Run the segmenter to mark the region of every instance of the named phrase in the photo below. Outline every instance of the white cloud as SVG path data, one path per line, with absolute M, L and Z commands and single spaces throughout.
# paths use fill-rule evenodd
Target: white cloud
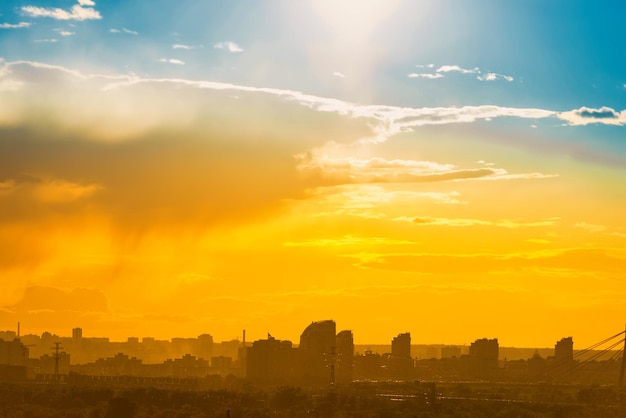
M 244 50 L 237 44 L 233 42 L 229 41 L 225 41 L 223 42 L 219 42 L 214 44 L 214 48 L 217 49 L 221 49 L 226 50 L 230 52 L 235 53 L 243 52 Z
M 494 81 L 497 79 L 497 75 L 494 73 L 489 73 L 484 76 L 480 76 L 476 77 L 480 80 L 485 81 Z
M 59 31 L 59 33 L 60 35 L 65 37 L 70 36 L 76 35 L 75 34 L 75 32 L 65 31 Z
M 79 5 L 84 6 L 95 6 L 95 2 L 92 0 L 78 0 Z
M 609 108 L 592 109 L 584 108 L 567 112 L 559 112 L 545 109 L 506 107 L 491 105 L 452 107 L 406 107 L 382 105 L 362 105 L 337 99 L 312 95 L 293 90 L 244 86 L 218 82 L 175 79 L 154 79 L 123 75 L 108 77 L 97 75 L 86 75 L 66 68 L 28 61 L 6 62 L 0 72 L 0 82 L 22 82 L 26 88 L 32 82 L 30 68 L 37 68 L 41 75 L 39 83 L 45 85 L 46 80 L 65 73 L 77 81 L 98 80 L 82 87 L 88 90 L 105 90 L 122 89 L 135 85 L 165 85 L 221 91 L 228 91 L 232 94 L 250 93 L 269 95 L 324 113 L 332 113 L 356 119 L 360 119 L 372 127 L 373 136 L 362 140 L 368 142 L 382 142 L 393 136 L 422 126 L 464 123 L 471 123 L 482 120 L 506 117 L 529 119 L 559 118 L 573 125 L 587 123 L 601 123 L 622 124 L 626 118 L 626 112 L 619 113 Z M 164 58 L 162 62 L 182 65 L 184 61 Z M 51 87 L 57 81 L 50 81 Z
M 582 126 L 592 124 L 602 124 L 620 126 L 626 125 L 626 111 L 617 111 L 609 107 L 594 108 L 582 107 L 581 108 L 565 112 L 558 113 L 557 117 L 562 120 L 566 121 L 570 126 Z
M 466 69 L 461 67 L 457 65 L 445 65 L 440 67 L 435 71 L 439 73 L 446 72 L 458 72 L 464 74 L 473 74 L 478 73 L 480 72 L 479 68 L 470 69 Z
M 509 82 L 511 82 L 515 79 L 513 77 L 505 75 L 494 73 L 488 73 L 486 74 L 477 76 L 477 79 L 481 81 L 495 81 L 499 79 L 503 79 Z
M 111 34 L 112 33 L 123 33 L 133 35 L 138 35 L 138 32 L 125 28 L 119 29 L 114 28 L 110 29 Z
M 180 65 L 185 65 L 185 62 L 177 59 L 167 59 L 163 58 L 159 60 L 161 62 L 173 64 Z
M 54 43 L 58 42 L 58 39 L 52 38 L 47 38 L 45 39 L 38 39 L 34 40 L 34 42 L 39 43 Z
M 340 78 L 344 78 L 346 77 L 343 73 L 339 72 L 333 72 L 333 76 Z
M 509 174 L 506 169 L 491 167 L 480 167 L 460 168 L 451 164 L 445 164 L 429 161 L 403 160 L 399 159 L 389 160 L 376 157 L 368 159 L 360 159 L 352 157 L 331 157 L 331 155 L 343 154 L 335 143 L 329 143 L 322 147 L 297 156 L 299 170 L 304 173 L 321 174 L 326 178 L 339 184 L 370 183 L 416 183 L 469 180 L 499 180 L 548 178 L 554 176 L 540 173 L 527 173 Z
M 14 29 L 27 28 L 31 26 L 31 23 L 27 22 L 20 22 L 16 24 L 14 24 L 4 23 L 0 24 L 0 29 Z
M 494 81 L 500 79 L 510 82 L 514 80 L 514 78 L 510 76 L 491 72 L 484 73 L 480 68 L 476 67 L 472 69 L 463 68 L 457 65 L 443 65 L 436 69 L 434 73 L 411 73 L 407 76 L 410 78 L 417 78 L 432 79 L 443 78 L 445 73 L 456 72 L 462 74 L 477 74 L 476 78 L 481 81 Z M 417 65 L 418 68 L 434 68 L 433 63 L 428 65 Z
M 77 20 L 81 21 L 88 20 L 97 20 L 102 18 L 99 12 L 90 7 L 83 7 L 83 5 L 94 6 L 95 4 L 93 1 L 87 0 L 87 2 L 79 0 L 78 4 L 74 5 L 69 11 L 58 8 L 49 8 L 33 6 L 24 6 L 20 9 L 25 15 L 36 18 L 41 17 L 47 17 L 59 20 Z
M 407 76 L 410 78 L 419 78 L 434 79 L 441 78 L 445 77 L 442 74 L 438 73 L 433 74 L 427 73 L 411 73 Z
M 196 49 L 194 48 L 196 47 L 183 44 L 174 44 L 173 46 L 172 44 L 172 49 L 182 49 L 187 50 Z

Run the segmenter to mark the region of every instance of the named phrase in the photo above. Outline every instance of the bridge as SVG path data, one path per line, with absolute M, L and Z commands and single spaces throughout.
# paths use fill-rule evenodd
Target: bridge
M 581 350 L 572 351 L 571 356 L 562 357 L 555 360 L 546 371 L 545 376 L 554 382 L 566 382 L 573 379 L 576 376 L 585 375 L 585 380 L 590 381 L 596 375 L 607 373 L 615 373 L 617 368 L 619 368 L 619 377 L 616 382 L 618 386 L 623 387 L 626 375 L 626 357 L 624 354 L 626 347 L 626 330 L 603 339 Z

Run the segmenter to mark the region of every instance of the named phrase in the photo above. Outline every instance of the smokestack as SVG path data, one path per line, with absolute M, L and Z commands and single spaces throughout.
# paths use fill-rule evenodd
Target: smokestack
M 246 331 L 244 328 L 243 333 L 243 347 L 247 346 L 246 345 Z
M 19 340 L 20 336 L 20 323 L 18 320 L 17 327 L 17 337 Z

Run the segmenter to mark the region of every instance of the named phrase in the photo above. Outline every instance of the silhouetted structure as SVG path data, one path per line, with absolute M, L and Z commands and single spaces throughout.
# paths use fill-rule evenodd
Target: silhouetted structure
M 498 339 L 489 339 L 483 338 L 475 341 L 471 344 L 469 349 L 470 369 L 471 376 L 482 379 L 490 378 L 498 368 L 499 348 Z
M 315 385 L 329 384 L 331 373 L 330 367 L 336 344 L 336 325 L 334 321 L 330 320 L 326 320 L 312 323 L 301 333 L 299 349 L 301 354 L 301 374 L 303 381 Z
M 11 341 L 0 340 L 0 381 L 13 381 L 26 380 L 27 376 L 27 367 L 29 355 L 29 350 L 17 337 Z
M 413 374 L 413 360 L 411 356 L 411 336 L 409 332 L 400 334 L 392 339 L 391 348 L 391 356 L 389 359 L 390 378 L 397 380 L 409 380 Z
M 247 377 L 250 382 L 263 385 L 281 385 L 292 384 L 297 380 L 296 371 L 296 349 L 293 349 L 291 341 L 280 341 L 268 335 L 268 339 L 255 341 L 247 350 Z
M 336 370 L 335 377 L 336 383 L 348 383 L 352 381 L 354 360 L 354 344 L 352 331 L 348 330 L 343 330 L 338 333 L 336 337 Z
M 555 361 L 561 363 L 565 363 L 573 361 L 573 339 L 574 338 L 570 337 L 560 339 L 555 345 Z

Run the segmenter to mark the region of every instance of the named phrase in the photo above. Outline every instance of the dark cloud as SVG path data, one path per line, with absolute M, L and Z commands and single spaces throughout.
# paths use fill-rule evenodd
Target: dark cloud
M 7 310 L 17 313 L 27 313 L 33 311 L 40 311 L 44 310 L 57 312 L 62 311 L 93 312 L 107 312 L 107 301 L 103 293 L 97 290 L 80 288 L 67 291 L 52 287 L 38 286 L 33 286 L 26 289 L 21 299 L 15 305 L 3 307 Z

